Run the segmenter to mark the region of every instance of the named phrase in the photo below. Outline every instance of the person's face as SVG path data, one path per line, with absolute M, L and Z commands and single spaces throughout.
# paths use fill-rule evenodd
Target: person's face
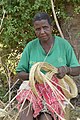
M 52 27 L 48 22 L 47 20 L 42 20 L 38 21 L 35 21 L 34 24 L 35 33 L 36 35 L 39 39 L 39 40 L 45 42 L 43 41 L 47 42 L 46 41 L 51 39 L 52 37 Z

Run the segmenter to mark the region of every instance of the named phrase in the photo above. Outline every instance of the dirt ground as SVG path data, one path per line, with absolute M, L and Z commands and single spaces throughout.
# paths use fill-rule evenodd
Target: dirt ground
M 66 120 L 77 120 L 77 118 L 80 118 L 80 107 L 75 107 L 74 109 L 72 108 L 68 105 L 66 108 L 66 112 L 65 117 Z
M 80 107 L 76 107 L 75 109 L 71 109 L 70 112 L 70 120 L 77 120 L 77 118 L 80 118 Z

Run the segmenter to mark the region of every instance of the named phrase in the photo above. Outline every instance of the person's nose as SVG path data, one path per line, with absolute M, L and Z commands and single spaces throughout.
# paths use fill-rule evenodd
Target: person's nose
M 45 29 L 41 28 L 41 34 L 44 33 L 44 30 Z

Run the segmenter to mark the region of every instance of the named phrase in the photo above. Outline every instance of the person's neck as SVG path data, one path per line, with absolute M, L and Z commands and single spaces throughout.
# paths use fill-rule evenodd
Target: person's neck
M 44 46 L 51 47 L 52 43 L 54 46 L 54 37 L 52 36 L 49 40 L 45 41 L 40 41 L 41 45 Z
M 54 39 L 55 41 L 54 36 L 53 38 L 48 41 L 48 40 L 45 42 L 41 42 L 41 46 L 42 46 L 46 53 L 48 53 L 50 49 L 51 49 L 54 44 Z

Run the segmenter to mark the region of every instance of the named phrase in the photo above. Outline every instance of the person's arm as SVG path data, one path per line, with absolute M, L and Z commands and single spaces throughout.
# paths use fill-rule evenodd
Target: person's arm
M 17 67 L 16 68 L 16 72 L 19 79 L 24 80 L 29 80 L 29 53 L 30 55 L 29 45 L 27 45 L 24 50 L 21 57 Z
M 29 73 L 24 72 L 20 72 L 18 73 L 17 74 L 19 79 L 25 80 L 29 80 Z
M 80 66 L 76 56 L 72 47 L 68 41 L 67 43 L 66 41 L 65 45 L 64 49 L 65 47 L 65 51 L 66 55 L 65 53 L 66 57 L 66 66 L 64 66 L 64 65 L 59 68 L 58 69 L 57 77 L 61 79 L 62 78 L 66 75 L 64 74 L 66 74 L 74 76 L 79 75 L 80 67 L 77 66 Z
M 78 67 L 70 67 L 69 70 L 69 74 L 73 76 L 76 76 L 80 74 L 80 66 L 76 66 Z

